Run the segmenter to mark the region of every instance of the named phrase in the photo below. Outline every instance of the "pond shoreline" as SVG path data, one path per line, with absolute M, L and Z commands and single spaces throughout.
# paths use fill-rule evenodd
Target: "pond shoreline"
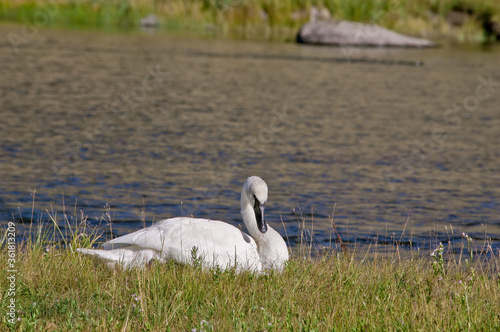
M 189 265 L 174 264 L 171 260 L 164 264 L 153 261 L 145 268 L 128 270 L 117 268 L 113 269 L 75 252 L 75 248 L 90 247 L 96 239 L 97 233 L 89 232 L 84 223 L 75 228 L 63 250 L 43 236 L 49 228 L 43 229 L 40 235 L 21 241 L 8 242 L 13 254 L 4 250 L 0 257 L 0 263 L 9 269 L 1 278 L 6 293 L 5 318 L 0 324 L 11 330 L 51 330 L 58 326 L 85 331 L 98 329 L 115 330 L 184 330 L 189 331 L 244 330 L 349 330 L 404 329 L 461 330 L 467 327 L 473 330 L 497 330 L 500 325 L 498 313 L 500 292 L 498 274 L 499 258 L 495 255 L 486 260 L 483 256 L 470 254 L 458 259 L 449 256 L 444 246 L 440 245 L 431 254 L 421 253 L 402 259 L 397 244 L 389 254 L 369 256 L 345 251 L 331 251 L 320 257 L 311 257 L 311 249 L 308 243 L 301 243 L 300 252 L 293 254 L 282 274 L 271 270 L 263 274 L 237 273 L 233 267 L 225 271 L 203 269 L 194 262 Z M 11 223 L 10 232 L 16 233 L 16 223 Z M 4 241 L 0 241 L 0 246 L 8 247 Z
M 263 40 L 281 42 L 294 42 L 299 28 L 311 19 L 333 19 L 375 24 L 399 33 L 421 38 L 430 39 L 438 43 L 451 43 L 455 44 L 492 42 L 500 39 L 500 25 L 498 21 L 500 6 L 493 1 L 465 2 L 459 5 L 452 1 L 443 1 L 439 6 L 430 4 L 411 5 L 398 1 L 392 1 L 385 5 L 375 1 L 370 1 L 363 6 L 353 3 L 334 1 L 322 7 L 316 7 L 313 2 L 301 3 L 291 0 L 272 5 L 262 1 L 193 1 L 188 4 L 175 1 L 164 4 L 152 0 L 130 1 L 117 1 L 106 3 L 84 0 L 77 3 L 66 0 L 50 0 L 38 2 L 31 0 L 20 0 L 14 4 L 0 3 L 0 22 L 16 22 L 25 25 L 33 30 L 43 27 L 84 28 L 95 28 L 106 31 L 134 31 L 144 29 L 172 32 L 184 32 L 226 38 L 244 40 Z M 149 17 L 147 24 L 141 25 L 141 20 L 154 13 L 154 19 Z

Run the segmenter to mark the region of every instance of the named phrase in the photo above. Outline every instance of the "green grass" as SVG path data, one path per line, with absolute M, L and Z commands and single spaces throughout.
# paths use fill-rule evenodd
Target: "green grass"
M 232 271 L 204 271 L 196 267 L 173 264 L 153 264 L 143 269 L 128 270 L 112 269 L 88 257 L 74 252 L 75 247 L 90 246 L 100 238 L 102 229 L 90 229 L 85 226 L 85 218 L 71 228 L 68 240 L 62 238 L 63 233 L 57 225 L 65 224 L 69 228 L 71 218 L 51 213 L 50 222 L 42 225 L 33 237 L 15 245 L 16 292 L 16 317 L 21 318 L 13 326 L 7 321 L 6 311 L 11 297 L 7 292 L 9 287 L 8 272 L 7 232 L 2 238 L 0 259 L 1 315 L 0 330 L 18 330 L 53 331 L 57 330 L 106 331 L 146 330 L 152 331 L 309 331 L 343 330 L 356 331 L 425 331 L 500 330 L 500 287 L 499 272 L 500 256 L 485 243 L 476 245 L 470 238 L 464 238 L 462 249 L 469 248 L 458 255 L 452 254 L 444 247 L 435 251 L 432 257 L 429 252 L 407 252 L 395 242 L 389 252 L 372 248 L 355 250 L 344 247 L 339 251 L 319 251 L 306 237 L 308 231 L 304 229 L 302 245 L 294 249 L 292 258 L 284 272 L 255 275 L 249 273 L 237 274 Z M 32 223 L 34 231 L 39 223 Z M 60 239 L 55 244 L 50 238 Z M 334 236 L 340 243 L 340 237 Z
M 328 9 L 333 18 L 375 23 L 402 33 L 435 39 L 449 39 L 457 41 L 483 41 L 491 37 L 484 34 L 482 24 L 486 18 L 494 22 L 500 23 L 500 2 L 493 0 L 413 0 L 407 1 L 395 0 L 201 0 L 58 0 L 0 0 L 0 20 L 17 22 L 39 26 L 95 27 L 102 29 L 136 29 L 140 19 L 150 13 L 154 13 L 161 19 L 163 28 L 170 30 L 192 30 L 203 31 L 208 27 L 220 35 L 239 38 L 293 40 L 298 28 L 309 19 L 308 11 L 313 6 L 322 7 Z M 451 27 L 446 20 L 446 16 L 452 9 L 470 13 L 470 17 L 462 27 Z

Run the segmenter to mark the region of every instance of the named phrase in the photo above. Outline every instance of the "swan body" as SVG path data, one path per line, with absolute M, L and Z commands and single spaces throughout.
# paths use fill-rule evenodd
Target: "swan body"
M 149 264 L 153 259 L 163 263 L 170 259 L 182 264 L 193 264 L 197 262 L 204 268 L 218 268 L 222 270 L 234 268 L 239 272 L 246 270 L 254 272 L 260 272 L 266 269 L 273 269 L 282 270 L 289 256 L 286 244 L 281 235 L 267 224 L 264 217 L 264 209 L 267 201 L 268 191 L 266 183 L 260 177 L 252 176 L 245 181 L 241 195 L 241 215 L 250 235 L 227 223 L 215 220 L 181 217 L 162 220 L 149 227 L 111 240 L 102 245 L 102 250 L 80 248 L 76 250 L 81 253 L 95 257 L 106 262 L 109 266 L 120 265 L 126 268 L 140 267 Z

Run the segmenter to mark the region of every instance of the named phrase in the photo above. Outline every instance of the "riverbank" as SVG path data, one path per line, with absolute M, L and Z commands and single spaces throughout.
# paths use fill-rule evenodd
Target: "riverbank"
M 365 330 L 498 330 L 500 326 L 500 284 L 499 273 L 500 257 L 486 244 L 476 244 L 473 239 L 464 234 L 461 253 L 451 253 L 446 246 L 438 246 L 434 252 L 406 251 L 395 242 L 392 251 L 380 253 L 375 247 L 359 253 L 340 245 L 339 249 L 312 255 L 316 246 L 306 240 L 295 250 L 285 272 L 278 274 L 271 271 L 263 275 L 237 274 L 232 271 L 204 271 L 197 267 L 154 263 L 146 268 L 128 271 L 113 269 L 75 252 L 76 247 L 89 247 L 97 241 L 103 230 L 86 228 L 83 216 L 78 224 L 70 226 L 71 217 L 63 216 L 63 221 L 52 215 L 53 225 L 33 224 L 33 235 L 20 242 L 16 222 L 10 222 L 1 239 L 0 270 L 1 300 L 2 330 L 54 331 L 59 329 L 84 331 L 101 330 L 233 331 Z M 70 232 L 55 242 L 48 240 L 66 232 L 54 225 L 63 223 Z
M 397 32 L 436 41 L 457 42 L 481 42 L 490 41 L 500 38 L 500 3 L 494 0 L 468 0 L 414 1 L 386 0 L 355 1 L 335 0 L 323 2 L 290 0 L 282 1 L 254 0 L 195 0 L 191 1 L 125 0 L 104 1 L 86 0 L 77 1 L 65 0 L 18 0 L 0 2 L 0 21 L 19 22 L 34 27 L 47 26 L 90 28 L 97 28 L 105 30 L 126 30 L 139 28 L 143 18 L 152 13 L 158 19 L 148 22 L 153 25 L 157 23 L 160 29 L 171 31 L 193 31 L 214 34 L 218 36 L 241 39 L 258 39 L 284 41 L 293 41 L 299 28 L 310 19 L 311 14 L 320 19 L 338 19 L 377 24 Z

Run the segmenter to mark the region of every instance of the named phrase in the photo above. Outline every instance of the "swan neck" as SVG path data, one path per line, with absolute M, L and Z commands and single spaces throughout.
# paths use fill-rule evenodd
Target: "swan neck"
M 257 243 L 264 235 L 258 228 L 257 221 L 254 209 L 254 200 L 247 192 L 245 186 L 242 191 L 241 198 L 241 212 L 244 223 L 249 233 Z
M 258 242 L 258 238 L 259 240 L 264 234 L 261 233 L 258 228 L 254 210 L 252 206 L 249 204 L 241 211 L 243 219 L 243 220 L 248 231 L 251 236 Z

